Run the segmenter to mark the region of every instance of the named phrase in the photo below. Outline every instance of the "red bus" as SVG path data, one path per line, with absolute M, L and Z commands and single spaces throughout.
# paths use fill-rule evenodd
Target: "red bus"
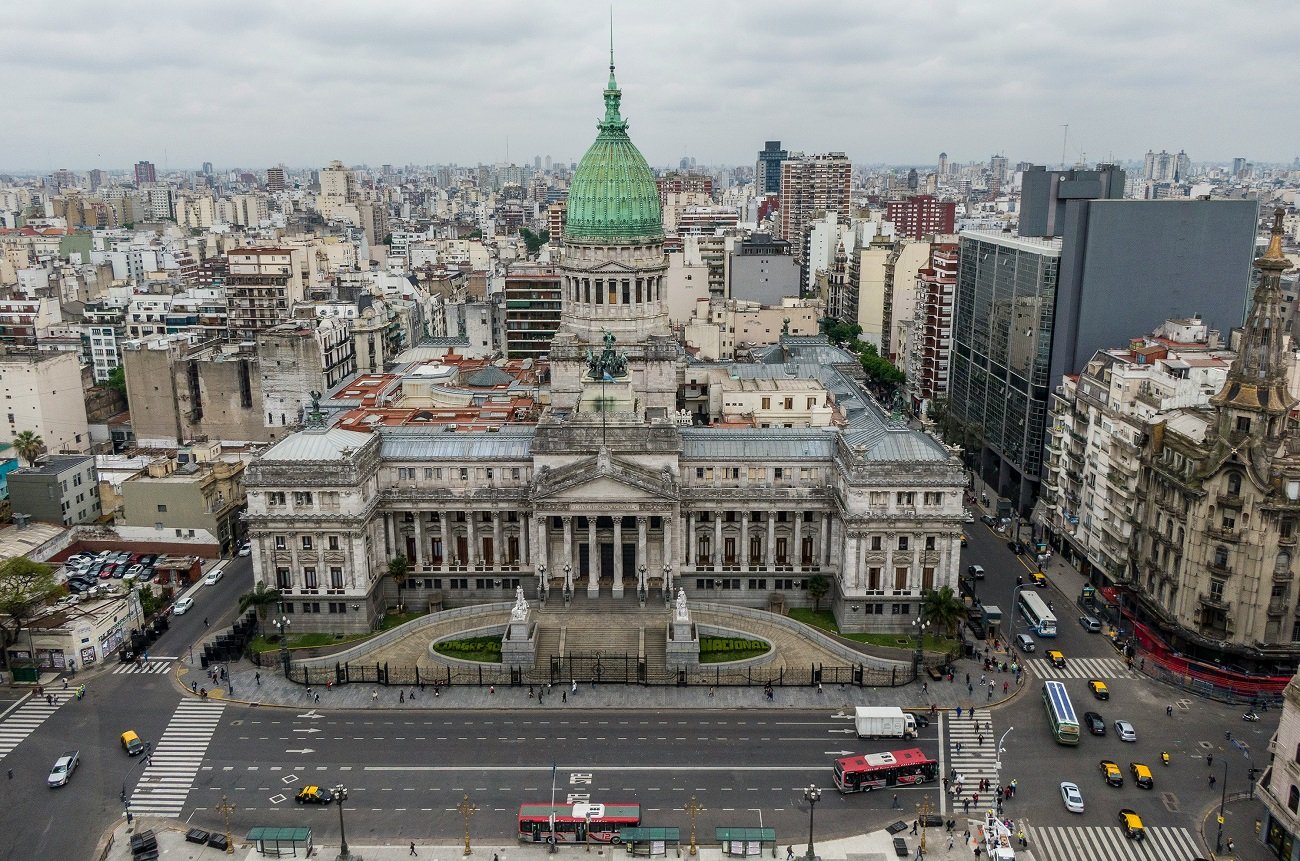
M 853 756 L 837 759 L 834 766 L 834 783 L 841 794 L 904 785 L 913 785 L 934 781 L 938 773 L 938 763 L 918 748 Z
M 569 805 L 555 805 L 535 803 L 521 804 L 518 817 L 518 838 L 522 842 L 620 843 L 619 829 L 639 826 L 641 819 L 640 804 L 603 804 L 582 802 Z

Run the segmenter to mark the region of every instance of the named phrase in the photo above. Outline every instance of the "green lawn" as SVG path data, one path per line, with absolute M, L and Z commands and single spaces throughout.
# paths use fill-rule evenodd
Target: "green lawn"
M 501 663 L 501 638 L 489 636 L 461 639 L 446 640 L 434 644 L 433 648 L 437 652 L 457 659 L 490 663 Z
M 699 658 L 701 663 L 719 663 L 745 660 L 767 654 L 771 648 L 761 640 L 718 637 L 705 637 L 700 639 L 700 654 Z
M 354 644 L 372 638 L 380 631 L 361 634 L 341 634 L 329 632 L 311 633 L 289 636 L 288 645 L 289 649 L 315 647 L 345 643 Z M 280 644 L 278 636 L 272 634 L 270 637 L 260 636 L 254 639 L 249 647 L 253 652 L 260 653 L 279 650 Z M 383 631 L 420 617 L 423 613 L 390 613 L 384 617 L 379 630 Z
M 824 609 L 815 612 L 810 608 L 793 608 L 788 611 L 789 618 L 846 639 L 878 646 L 905 649 L 915 649 L 916 641 L 915 636 L 895 634 L 847 633 L 840 632 L 831 611 Z M 927 635 L 924 644 L 928 651 L 947 652 L 955 648 L 956 642 L 949 638 Z

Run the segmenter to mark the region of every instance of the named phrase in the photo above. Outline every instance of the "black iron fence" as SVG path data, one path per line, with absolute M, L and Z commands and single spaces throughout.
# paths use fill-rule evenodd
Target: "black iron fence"
M 823 685 L 866 687 L 905 686 L 916 678 L 913 667 L 900 665 L 889 668 L 874 668 L 863 664 L 841 665 L 813 664 L 799 667 L 759 666 L 736 668 L 704 665 L 688 669 L 653 667 L 639 655 L 599 653 L 552 657 L 531 669 L 490 663 L 429 668 L 381 663 L 342 663 L 321 667 L 289 666 L 287 676 L 291 681 L 310 686 L 343 685 L 354 683 L 404 687 L 433 686 L 519 686 L 539 684 L 562 685 L 574 683 L 628 684 L 645 686 L 780 687 L 805 687 Z M 263 653 L 259 666 L 273 666 L 275 653 Z

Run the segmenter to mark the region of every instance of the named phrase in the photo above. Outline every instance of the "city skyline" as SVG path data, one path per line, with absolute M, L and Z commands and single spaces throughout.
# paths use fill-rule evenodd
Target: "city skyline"
M 675 164 L 685 155 L 703 164 L 751 164 L 764 139 L 806 152 L 844 151 L 855 164 L 922 164 L 945 150 L 954 163 L 984 160 L 996 153 L 1044 164 L 1139 160 L 1148 149 L 1186 150 L 1193 161 L 1290 163 L 1300 119 L 1272 108 L 1278 93 L 1269 72 L 1285 61 L 1285 45 L 1255 42 L 1259 32 L 1283 32 L 1300 14 L 1287 3 L 1251 4 L 1226 15 L 1208 2 L 1181 7 L 1177 17 L 1131 4 L 1106 3 L 1079 17 L 1068 4 L 968 3 L 954 11 L 825 3 L 807 12 L 768 2 L 712 4 L 702 17 L 696 7 L 670 0 L 661 4 L 620 4 L 614 8 L 616 62 L 632 137 L 653 165 Z M 526 15 L 508 3 L 480 3 L 467 10 L 443 4 L 391 4 L 376 13 L 341 3 L 320 2 L 307 22 L 292 8 L 238 3 L 170 9 L 165 18 L 130 2 L 113 22 L 91 5 L 10 8 L 0 40 L 9 90 L 34 94 L 21 119 L 0 130 L 0 170 L 16 172 L 127 167 L 144 158 L 166 170 L 196 168 L 206 160 L 221 166 L 323 165 L 336 157 L 349 164 L 526 163 L 539 156 L 570 163 L 582 157 L 600 112 L 599 94 L 608 66 L 608 4 L 529 4 Z

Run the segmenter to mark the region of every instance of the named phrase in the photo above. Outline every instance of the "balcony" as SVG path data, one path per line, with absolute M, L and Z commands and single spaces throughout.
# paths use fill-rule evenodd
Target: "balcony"
M 1203 592 L 1198 594 L 1198 601 L 1203 605 L 1214 609 L 1227 610 L 1230 604 L 1224 599 L 1222 595 L 1216 595 L 1212 593 L 1205 593 Z
M 1269 602 L 1267 608 L 1267 614 L 1270 616 L 1281 616 L 1285 614 L 1287 609 L 1287 603 L 1282 599 L 1272 598 Z
M 1239 494 L 1221 493 L 1216 495 L 1217 502 L 1221 506 L 1227 506 L 1239 509 L 1243 507 L 1244 501 L 1243 497 Z
M 1226 560 L 1222 562 L 1212 561 L 1206 564 L 1209 570 L 1223 576 L 1230 576 L 1234 573 L 1232 567 Z
M 1207 529 L 1208 535 L 1216 539 L 1229 542 L 1236 543 L 1240 541 L 1240 535 L 1233 527 L 1211 527 Z
M 1279 536 L 1277 540 L 1279 546 L 1295 547 L 1297 541 L 1296 536 L 1292 533 L 1291 535 Z
M 1272 579 L 1274 583 L 1290 583 L 1294 578 L 1294 573 L 1289 569 L 1279 571 L 1274 571 L 1272 575 Z

